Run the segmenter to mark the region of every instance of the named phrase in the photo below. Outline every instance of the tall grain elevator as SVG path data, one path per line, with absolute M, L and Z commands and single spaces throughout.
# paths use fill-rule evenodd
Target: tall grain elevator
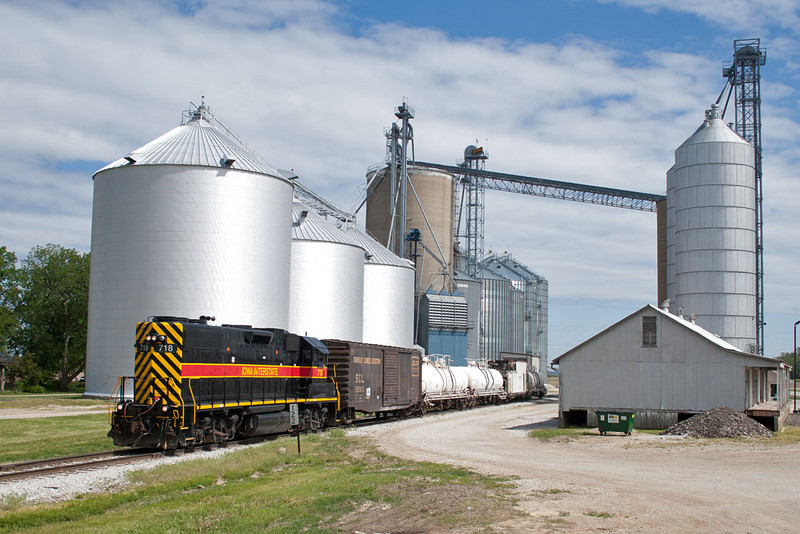
M 753 147 L 723 122 L 718 106 L 714 105 L 706 114 L 705 122 L 675 151 L 675 163 L 667 174 L 666 227 L 666 292 L 671 313 L 693 318 L 699 326 L 719 336 L 743 351 L 756 353 L 758 349 L 756 338 L 756 233 L 755 152 Z

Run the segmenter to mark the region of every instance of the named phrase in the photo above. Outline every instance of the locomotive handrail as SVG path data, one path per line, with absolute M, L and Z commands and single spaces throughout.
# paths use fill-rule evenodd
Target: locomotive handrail
M 125 377 L 119 376 L 116 384 L 112 390 L 108 400 L 108 409 L 107 413 L 108 417 L 108 424 L 111 425 L 112 423 L 113 411 L 112 406 L 112 402 L 117 392 L 120 388 L 120 384 L 124 379 Z
M 188 386 L 190 394 L 192 399 L 193 407 L 193 424 L 197 425 L 197 415 L 196 417 L 197 409 L 197 403 L 193 392 L 192 383 L 193 378 L 187 378 Z M 184 404 L 184 422 L 185 420 L 185 402 Z
M 333 372 L 334 378 L 328 377 L 333 383 L 335 387 L 337 400 L 337 411 L 341 412 L 341 396 L 336 378 L 338 378 L 336 364 L 333 364 Z
M 113 402 L 117 392 L 120 391 L 120 401 L 124 402 L 124 386 L 127 379 L 135 380 L 135 377 L 119 376 L 116 384 L 112 390 L 108 399 L 108 408 L 107 412 L 109 425 L 111 424 L 113 415 L 114 407 Z

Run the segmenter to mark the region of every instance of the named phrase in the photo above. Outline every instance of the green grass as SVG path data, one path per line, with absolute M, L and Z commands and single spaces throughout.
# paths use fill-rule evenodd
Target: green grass
M 85 399 L 79 394 L 42 395 L 30 394 L 16 394 L 0 397 L 0 415 L 3 410 L 18 409 L 33 409 L 52 406 L 71 408 L 76 407 L 107 406 L 109 401 L 98 399 Z
M 545 441 L 559 439 L 573 439 L 581 436 L 596 435 L 596 430 L 585 427 L 568 427 L 566 428 L 545 428 L 533 430 L 529 433 L 529 437 Z
M 348 438 L 340 430 L 303 438 L 303 455 L 294 454 L 294 438 L 282 438 L 256 447 L 234 452 L 213 460 L 192 460 L 135 474 L 133 488 L 115 493 L 87 495 L 65 503 L 18 508 L 0 512 L 0 532 L 60 533 L 79 524 L 82 533 L 221 532 L 332 532 L 340 529 L 349 530 L 389 531 L 394 525 L 380 523 L 387 517 L 402 518 L 410 530 L 456 530 L 467 526 L 488 529 L 491 524 L 516 514 L 506 493 L 504 481 L 441 465 L 403 462 L 383 455 Z M 437 501 L 443 495 L 452 495 L 452 499 L 445 502 Z
M 43 386 L 44 390 L 44 394 L 83 394 L 85 390 L 85 383 L 83 382 L 74 381 L 70 383 L 68 387 L 69 391 L 65 392 L 60 391 L 57 387 L 52 384 L 50 384 Z M 7 395 L 39 395 L 43 393 L 32 393 L 14 389 L 6 389 L 0 393 L 0 397 Z
M 107 414 L 98 414 L 32 419 L 0 419 L 0 463 L 7 463 L 50 458 L 78 454 L 107 451 L 114 447 L 110 438 L 106 437 L 109 427 Z
M 612 517 L 612 515 L 608 513 L 604 512 L 590 511 L 584 514 L 584 515 L 592 517 L 604 518 L 608 518 Z

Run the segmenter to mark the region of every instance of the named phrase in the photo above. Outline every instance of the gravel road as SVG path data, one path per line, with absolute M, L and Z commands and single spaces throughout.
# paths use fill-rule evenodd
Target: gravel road
M 501 532 L 535 531 L 540 532 L 797 532 L 796 502 L 800 495 L 800 468 L 796 460 L 800 455 L 800 445 L 777 445 L 760 441 L 698 440 L 636 433 L 632 435 L 591 435 L 572 440 L 539 441 L 526 437 L 529 429 L 555 425 L 558 403 L 548 396 L 542 401 L 481 408 L 462 412 L 450 412 L 353 431 L 372 438 L 383 451 L 405 459 L 447 463 L 489 474 L 516 477 L 519 507 L 529 514 L 527 519 L 497 526 Z

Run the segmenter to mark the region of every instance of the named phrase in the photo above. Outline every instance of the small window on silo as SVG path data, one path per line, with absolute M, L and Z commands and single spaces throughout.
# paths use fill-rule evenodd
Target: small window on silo
M 643 347 L 657 347 L 657 326 L 656 317 L 646 317 L 642 317 L 642 343 Z

